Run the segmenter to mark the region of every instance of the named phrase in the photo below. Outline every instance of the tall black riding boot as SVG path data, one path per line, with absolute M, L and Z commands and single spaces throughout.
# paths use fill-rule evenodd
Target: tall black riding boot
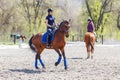
M 47 44 L 46 44 L 48 48 L 50 46 L 49 42 L 50 36 L 48 33 L 47 38 Z

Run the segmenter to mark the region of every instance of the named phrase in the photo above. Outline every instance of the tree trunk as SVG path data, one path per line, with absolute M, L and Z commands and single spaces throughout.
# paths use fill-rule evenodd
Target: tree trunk
M 85 0 L 86 5 L 87 9 L 89 15 L 93 21 L 93 22 L 95 25 L 95 31 L 97 31 L 100 27 L 103 21 L 104 15 L 107 13 L 111 12 L 112 5 L 112 1 L 110 0 L 106 0 L 103 2 L 101 7 L 99 17 L 97 22 L 96 20 L 96 24 L 93 18 L 92 13 L 90 7 L 89 0 Z M 107 7 L 110 6 L 110 8 L 108 10 Z
M 117 26 L 120 30 L 120 11 L 118 13 L 117 22 Z

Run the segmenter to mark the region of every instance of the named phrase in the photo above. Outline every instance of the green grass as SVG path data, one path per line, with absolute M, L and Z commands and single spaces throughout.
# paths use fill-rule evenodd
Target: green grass
M 18 43 L 14 44 L 15 43 L 11 42 L 2 41 L 1 43 L 0 41 L 0 45 L 18 45 Z

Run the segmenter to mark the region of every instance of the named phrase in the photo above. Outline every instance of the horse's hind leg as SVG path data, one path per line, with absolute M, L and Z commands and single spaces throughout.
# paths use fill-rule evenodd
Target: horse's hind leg
M 61 55 L 60 50 L 59 49 L 55 49 L 56 52 L 58 53 L 59 57 L 56 63 L 55 62 L 55 66 L 56 66 L 60 63 L 62 58 Z
M 39 69 L 38 64 L 39 54 L 37 53 L 35 57 L 35 68 L 38 69 Z
M 39 60 L 42 67 L 45 68 L 45 66 L 41 58 L 40 54 L 42 53 L 43 49 L 41 50 L 40 48 L 39 53 Z
M 40 55 L 42 51 L 43 50 L 41 50 L 37 52 L 35 59 L 35 68 L 38 69 L 39 69 L 38 64 L 38 58 L 40 62 L 40 63 L 44 69 L 45 67 Z
M 89 59 L 90 57 L 90 46 L 88 45 L 86 46 L 87 50 L 87 58 L 85 59 Z
M 94 46 L 92 44 L 91 51 L 91 59 L 93 59 L 94 51 Z
M 41 55 L 39 58 L 40 64 L 41 64 L 44 69 L 45 67 L 45 66 L 41 58 Z

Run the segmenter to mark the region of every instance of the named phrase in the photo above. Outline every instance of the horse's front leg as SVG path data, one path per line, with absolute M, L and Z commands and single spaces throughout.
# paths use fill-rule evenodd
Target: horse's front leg
M 61 55 L 60 50 L 59 49 L 55 49 L 56 52 L 58 53 L 59 57 L 57 61 L 56 63 L 55 61 L 55 66 L 56 66 L 60 63 L 62 58 Z
M 62 54 L 64 59 L 64 65 L 66 71 L 67 69 L 67 62 L 64 49 L 65 48 L 61 49 Z

